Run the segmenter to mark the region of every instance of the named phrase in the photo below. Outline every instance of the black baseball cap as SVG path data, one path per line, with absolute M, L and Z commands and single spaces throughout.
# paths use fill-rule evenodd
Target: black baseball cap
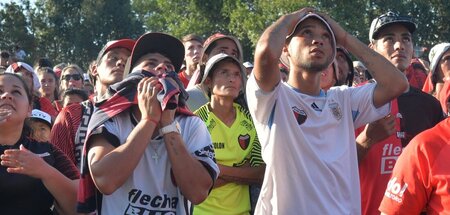
M 395 24 L 400 24 L 406 27 L 411 34 L 415 31 L 417 27 L 410 16 L 400 16 L 399 14 L 392 12 L 388 12 L 386 13 L 381 15 L 374 19 L 371 24 L 369 34 L 369 39 L 371 42 L 374 40 L 378 39 L 380 33 L 382 29 L 390 25 Z
M 149 32 L 151 33 L 146 33 L 140 37 L 139 37 L 134 46 L 130 57 L 129 62 L 125 69 L 125 73 L 130 73 L 134 67 L 136 62 L 143 56 L 149 53 L 158 53 L 166 57 L 171 61 L 175 68 L 175 72 L 179 72 L 183 62 L 185 54 L 184 47 L 180 40 L 168 34 L 155 32 Z

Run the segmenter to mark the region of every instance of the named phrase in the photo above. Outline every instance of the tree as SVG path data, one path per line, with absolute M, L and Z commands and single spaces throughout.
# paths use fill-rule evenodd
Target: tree
M 321 11 L 328 13 L 348 31 L 365 43 L 369 43 L 368 32 L 372 19 L 379 15 L 388 11 L 393 11 L 412 16 L 419 26 L 415 34 L 415 43 L 420 46 L 430 47 L 437 43 L 447 41 L 450 36 L 450 26 L 447 22 L 450 18 L 450 2 L 442 0 L 404 0 L 398 1 L 382 0 L 378 1 L 364 0 L 351 1 L 347 0 L 317 0 L 313 1 L 301 0 L 185 0 L 67 0 L 36 0 L 34 7 L 30 6 L 29 0 L 20 0 L 20 4 L 12 3 L 0 4 L 0 31 L 1 35 L 0 48 L 11 48 L 15 43 L 19 43 L 33 56 L 47 56 L 56 63 L 63 62 L 73 62 L 86 66 L 89 60 L 94 59 L 102 46 L 109 40 L 121 38 L 136 38 L 145 31 L 160 32 L 166 32 L 179 38 L 192 32 L 205 38 L 217 32 L 234 35 L 240 40 L 244 50 L 244 60 L 251 60 L 254 48 L 263 30 L 284 14 L 290 13 L 306 6 L 314 7 Z
M 35 39 L 33 35 L 29 31 L 29 23 L 25 16 L 24 11 L 24 7 L 13 2 L 9 3 L 1 4 L 2 8 L 0 11 L 0 39 L 0 50 L 6 50 L 13 51 L 14 46 L 18 45 L 27 52 L 34 49 L 35 45 Z
M 92 0 L 88 1 L 78 0 L 37 0 L 36 7 L 32 12 L 34 31 L 39 44 L 35 51 L 40 56 L 45 56 L 53 60 L 55 63 L 64 62 L 76 63 L 84 68 L 88 67 L 89 62 L 97 57 L 98 53 L 102 47 L 107 41 L 124 38 L 129 38 L 134 39 L 143 33 L 143 25 L 138 20 L 131 8 L 130 1 L 116 0 Z

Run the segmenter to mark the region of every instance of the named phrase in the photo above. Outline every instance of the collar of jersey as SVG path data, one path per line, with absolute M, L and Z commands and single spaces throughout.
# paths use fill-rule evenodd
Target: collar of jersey
M 305 95 L 307 95 L 303 93 L 298 89 L 292 86 L 287 83 L 285 84 L 291 89 L 298 93 Z M 311 96 L 314 97 L 326 97 L 326 92 L 321 89 L 320 88 L 320 92 L 318 96 Z M 309 94 L 308 96 L 310 96 Z

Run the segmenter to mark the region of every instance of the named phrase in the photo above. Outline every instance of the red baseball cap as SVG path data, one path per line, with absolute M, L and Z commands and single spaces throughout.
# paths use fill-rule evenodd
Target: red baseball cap
M 131 39 L 118 39 L 120 40 L 115 40 L 107 42 L 106 44 L 99 53 L 99 54 L 96 61 L 99 63 L 101 59 L 106 53 L 112 49 L 117 48 L 124 48 L 130 51 L 131 52 L 135 43 L 135 41 Z

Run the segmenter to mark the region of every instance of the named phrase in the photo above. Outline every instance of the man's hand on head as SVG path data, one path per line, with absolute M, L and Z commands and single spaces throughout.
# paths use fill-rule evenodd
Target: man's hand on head
M 348 35 L 347 31 L 343 28 L 333 19 L 328 15 L 324 13 L 320 12 L 317 12 L 317 14 L 318 14 L 325 19 L 332 29 L 336 39 L 337 44 L 338 44 L 346 48 L 347 43 L 347 39 Z

